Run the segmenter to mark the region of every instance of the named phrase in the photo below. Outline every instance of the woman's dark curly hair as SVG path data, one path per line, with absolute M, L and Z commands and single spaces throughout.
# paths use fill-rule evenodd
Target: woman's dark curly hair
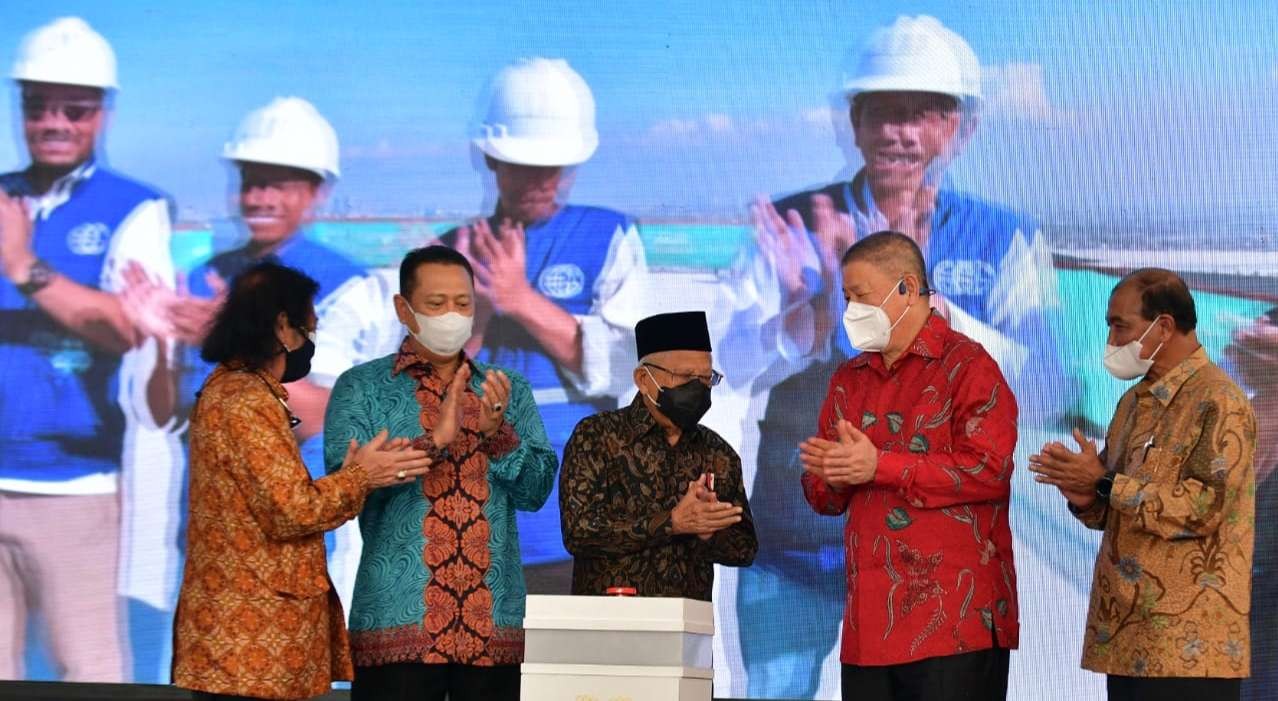
M 201 358 L 210 363 L 240 362 L 251 368 L 261 368 L 281 352 L 281 345 L 275 333 L 277 316 L 283 312 L 291 325 L 304 330 L 313 315 L 313 301 L 320 287 L 316 281 L 298 270 L 274 263 L 264 262 L 254 266 L 234 278 L 226 297 L 215 318 L 201 350 Z

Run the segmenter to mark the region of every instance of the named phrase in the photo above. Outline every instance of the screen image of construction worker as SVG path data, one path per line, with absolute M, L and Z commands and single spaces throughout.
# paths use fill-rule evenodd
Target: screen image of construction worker
M 1009 699 L 1104 699 L 1105 676 L 1080 668 L 1101 532 L 1083 527 L 1057 489 L 1035 482 L 1029 458 L 1054 440 L 1076 450 L 1074 430 L 1102 446 L 1120 397 L 1133 385 L 1106 372 L 1107 303 L 1121 277 L 1147 265 L 1177 272 L 1192 292 L 1202 350 L 1244 391 L 1256 415 L 1254 552 L 1249 610 L 1251 667 L 1244 698 L 1278 698 L 1278 239 L 1278 5 L 1127 3 L 666 2 L 407 3 L 403 2 L 225 3 L 167 9 L 130 1 L 48 3 L 6 3 L 0 43 L 8 83 L 0 102 L 11 126 L 0 147 L 0 679 L 169 683 L 173 621 L 187 553 L 189 421 L 210 371 L 200 348 L 234 277 L 263 260 L 294 267 L 316 280 L 314 355 L 306 378 L 286 385 L 298 452 L 314 480 L 325 476 L 326 402 L 346 370 L 401 352 L 410 333 L 396 312 L 400 262 L 411 249 L 441 243 L 462 252 L 475 268 L 473 329 L 461 352 L 523 378 L 557 459 L 583 418 L 629 406 L 636 397 L 635 323 L 658 312 L 705 310 L 718 382 L 701 422 L 740 455 L 741 485 L 716 474 L 715 492 L 746 494 L 759 548 L 750 567 L 715 566 L 714 695 L 766 699 L 838 699 L 849 580 L 846 514 L 821 515 L 805 500 L 800 444 L 815 434 L 832 375 L 862 354 L 849 337 L 843 251 L 876 231 L 898 231 L 919 245 L 927 279 L 900 282 L 949 327 L 983 346 L 1016 400 L 1016 441 L 1004 514 L 1010 519 L 1009 599 L 970 606 L 996 636 L 1001 615 L 1020 627 L 1010 664 Z M 920 650 L 959 628 L 939 602 L 970 585 L 971 572 L 911 540 L 911 506 L 872 526 L 890 546 L 871 546 L 901 584 L 882 600 L 854 604 L 921 632 Z M 543 506 L 515 512 L 519 557 L 529 594 L 569 594 L 574 557 L 565 549 L 558 477 Z M 348 615 L 365 550 L 358 519 L 324 533 L 329 575 Z M 856 427 L 912 432 L 899 415 L 864 416 Z M 950 527 L 972 530 L 972 516 L 953 506 Z M 928 452 L 921 433 L 909 450 Z

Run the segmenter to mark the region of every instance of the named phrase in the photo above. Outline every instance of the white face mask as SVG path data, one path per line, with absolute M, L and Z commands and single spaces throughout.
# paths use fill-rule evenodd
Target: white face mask
M 1129 380 L 1144 376 L 1154 364 L 1154 358 L 1164 345 L 1160 342 L 1148 359 L 1141 359 L 1142 342 L 1155 325 L 1154 320 L 1138 339 L 1122 346 L 1115 346 L 1107 343 L 1103 363 L 1108 372 L 1117 379 L 1124 380 Z
M 441 356 L 451 356 L 459 352 L 472 334 L 473 316 L 466 316 L 456 312 L 449 312 L 436 316 L 428 316 L 412 310 L 418 326 L 419 331 L 411 335 L 429 350 Z
M 851 301 L 846 308 L 843 318 L 843 324 L 851 345 L 858 350 L 876 352 L 886 348 L 892 331 L 908 311 L 908 305 L 895 322 L 890 321 L 882 308 L 893 294 L 902 294 L 903 278 L 897 284 L 894 290 L 888 293 L 881 304 L 877 306 Z

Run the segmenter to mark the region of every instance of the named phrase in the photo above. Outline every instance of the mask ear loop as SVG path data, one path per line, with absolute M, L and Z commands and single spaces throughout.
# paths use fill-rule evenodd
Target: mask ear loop
M 659 383 L 655 379 L 647 365 L 642 365 L 643 369 L 647 373 L 653 384 L 657 386 L 659 390 L 662 389 Z M 659 403 L 640 388 L 639 391 L 643 396 L 655 406 Z
M 881 309 L 886 302 L 890 299 L 893 293 L 894 292 L 890 291 L 889 292 L 880 303 L 877 307 Z M 898 286 L 899 293 L 903 294 L 905 292 L 899 288 L 904 285 L 903 279 L 899 281 Z
M 1143 343 L 1144 339 L 1153 328 L 1156 323 L 1157 323 L 1158 319 L 1166 315 L 1160 315 L 1152 321 L 1150 325 L 1138 340 L 1138 343 Z M 1151 361 L 1156 357 L 1158 353 L 1165 345 L 1165 341 L 1159 343 L 1147 360 Z
M 305 344 L 306 340 L 310 340 L 314 343 L 313 332 L 306 332 L 299 328 L 290 326 L 294 331 L 298 331 L 302 337 L 302 341 L 297 348 L 290 349 L 284 341 L 277 336 L 277 340 L 285 353 L 290 353 L 301 349 Z
M 908 312 L 913 303 L 907 305 L 907 306 L 898 319 L 893 322 L 889 328 L 889 333 L 896 328 Z M 899 294 L 907 294 L 908 290 L 903 278 L 898 283 L 897 289 Z M 885 297 L 883 304 L 885 304 L 887 300 Z M 889 292 L 889 299 L 891 295 Z M 882 304 L 880 306 L 881 309 Z

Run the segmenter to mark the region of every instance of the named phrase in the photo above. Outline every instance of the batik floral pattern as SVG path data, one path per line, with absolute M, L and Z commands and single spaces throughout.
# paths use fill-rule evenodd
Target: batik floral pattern
M 1255 512 L 1254 455 L 1257 428 L 1254 413 L 1240 389 L 1200 350 L 1156 381 L 1143 380 L 1124 393 L 1110 426 L 1102 459 L 1117 473 L 1110 500 L 1076 514 L 1087 526 L 1105 531 L 1097 558 L 1083 652 L 1083 666 L 1094 671 L 1129 676 L 1244 677 L 1250 673 L 1249 621 Z
M 864 353 L 843 364 L 834 374 L 816 432 L 826 440 L 837 440 L 836 422 L 847 419 L 866 434 L 878 449 L 877 471 L 871 483 L 839 490 L 807 473 L 801 478 L 805 497 L 818 513 L 846 517 L 845 546 L 848 592 L 841 657 L 844 664 L 887 665 L 990 648 L 1016 648 L 1019 634 L 1015 576 L 1008 508 L 1016 433 L 1017 404 L 996 364 L 979 345 L 952 330 L 940 316 L 932 316 L 906 353 L 887 369 L 879 353 Z

